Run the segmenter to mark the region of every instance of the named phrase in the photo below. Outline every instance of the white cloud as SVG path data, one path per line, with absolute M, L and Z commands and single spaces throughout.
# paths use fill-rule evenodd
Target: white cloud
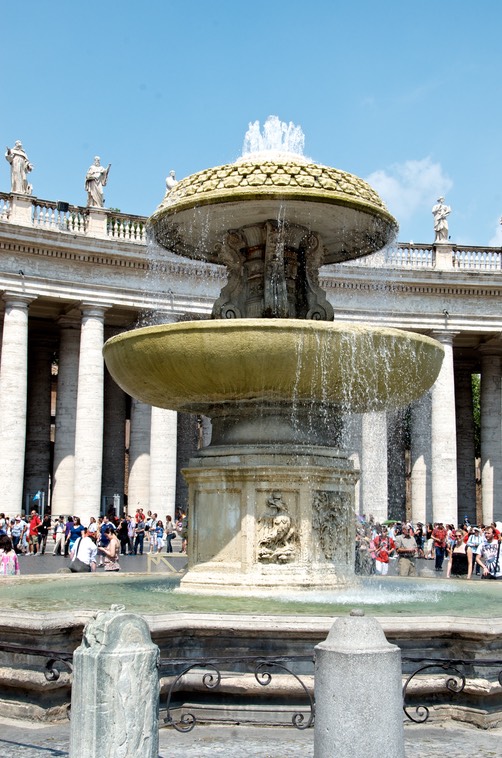
M 425 209 L 430 211 L 439 196 L 444 195 L 452 188 L 453 183 L 443 172 L 441 164 L 433 162 L 430 157 L 419 160 L 409 160 L 400 164 L 394 164 L 386 169 L 373 172 L 366 180 L 381 196 L 387 205 L 390 212 L 401 221 L 409 221 L 419 210 L 420 214 Z

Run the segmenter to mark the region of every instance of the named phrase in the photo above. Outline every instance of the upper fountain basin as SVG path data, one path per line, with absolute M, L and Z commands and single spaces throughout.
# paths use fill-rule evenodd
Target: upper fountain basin
M 157 325 L 120 334 L 108 340 L 104 347 L 104 357 L 112 377 L 128 394 L 151 405 L 186 412 L 210 414 L 213 409 L 233 403 L 266 402 L 320 402 L 360 412 L 406 404 L 420 397 L 436 381 L 445 352 L 439 343 L 426 336 L 394 329 L 385 329 L 347 323 L 284 319 L 229 319 Z
M 168 249 L 182 255 L 218 262 L 215 246 L 229 229 L 276 220 L 305 227 L 320 234 L 324 245 L 324 264 L 334 263 L 357 258 L 379 250 L 396 236 L 398 225 L 377 193 L 363 180 L 349 173 L 310 162 L 298 155 L 263 154 L 244 158 L 234 163 L 204 170 L 180 181 L 172 188 L 150 220 L 156 241 Z

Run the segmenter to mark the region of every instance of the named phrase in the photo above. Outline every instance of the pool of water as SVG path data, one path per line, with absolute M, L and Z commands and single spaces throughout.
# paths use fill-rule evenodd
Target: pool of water
M 109 608 L 111 604 L 123 604 L 128 610 L 150 614 L 161 614 L 182 612 L 328 616 L 348 614 L 354 607 L 363 607 L 367 615 L 384 616 L 401 615 L 405 616 L 444 615 L 476 617 L 491 617 L 502 616 L 502 582 L 429 579 L 370 578 L 359 580 L 353 587 L 336 591 L 301 593 L 296 595 L 265 597 L 248 593 L 240 597 L 228 597 L 209 595 L 192 595 L 174 591 L 179 585 L 179 578 L 155 575 L 121 574 L 105 575 L 96 573 L 91 575 L 71 575 L 65 574 L 46 576 L 19 577 L 2 581 L 2 611 L 14 610 L 48 612 L 71 610 L 96 610 Z

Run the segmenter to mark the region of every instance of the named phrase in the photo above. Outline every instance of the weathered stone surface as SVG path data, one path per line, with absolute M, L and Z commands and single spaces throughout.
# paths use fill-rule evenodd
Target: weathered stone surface
M 159 689 L 158 670 L 159 648 L 152 643 L 147 623 L 139 615 L 112 610 L 99 615 L 86 626 L 81 646 L 74 653 L 74 679 L 72 693 L 72 711 L 70 751 L 71 758 L 132 758 L 137 756 L 143 758 L 158 758 L 158 723 Z

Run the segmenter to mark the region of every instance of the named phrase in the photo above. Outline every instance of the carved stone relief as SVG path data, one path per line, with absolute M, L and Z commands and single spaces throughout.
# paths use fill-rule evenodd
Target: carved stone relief
M 280 492 L 275 491 L 267 498 L 266 509 L 258 519 L 258 561 L 265 563 L 276 563 L 280 564 L 292 561 L 296 558 L 298 535 L 298 531 L 293 523 L 287 507 Z
M 314 493 L 312 507 L 312 527 L 318 534 L 319 544 L 325 559 L 332 560 L 335 556 L 342 558 L 339 554 L 339 550 L 347 544 L 347 532 L 352 513 L 350 493 L 326 491 L 318 491 Z

